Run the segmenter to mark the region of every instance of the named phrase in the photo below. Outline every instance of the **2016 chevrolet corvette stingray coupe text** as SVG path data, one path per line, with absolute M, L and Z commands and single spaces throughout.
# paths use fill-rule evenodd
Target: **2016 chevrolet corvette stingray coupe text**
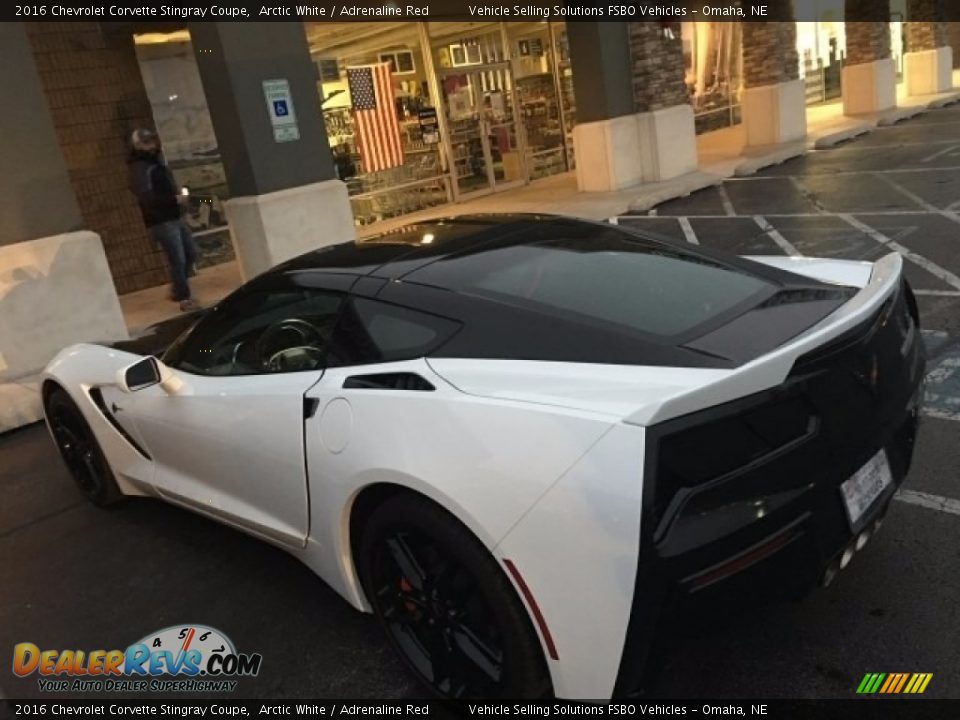
M 874 263 L 785 257 L 735 257 L 652 239 L 615 226 L 547 216 L 465 216 L 416 224 L 371 240 L 329 246 L 291 260 L 250 281 L 196 321 L 158 357 L 138 354 L 136 345 L 77 345 L 63 350 L 46 369 L 42 389 L 49 430 L 83 494 L 101 505 L 128 495 L 156 496 L 260 537 L 296 555 L 358 610 L 373 612 L 409 669 L 438 694 L 450 696 L 605 698 L 638 692 L 662 612 L 680 598 L 729 581 L 763 582 L 780 569 L 799 587 L 830 579 L 874 532 L 910 466 L 925 362 L 915 301 L 896 253 Z

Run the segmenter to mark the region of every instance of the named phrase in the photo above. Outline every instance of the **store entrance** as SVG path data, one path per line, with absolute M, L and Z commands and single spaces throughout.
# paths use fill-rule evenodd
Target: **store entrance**
M 448 128 L 447 146 L 454 178 L 457 199 L 484 194 L 517 186 L 525 182 L 526 178 L 516 110 L 513 78 L 508 62 L 488 65 L 478 65 L 468 69 L 444 70 L 438 73 Z

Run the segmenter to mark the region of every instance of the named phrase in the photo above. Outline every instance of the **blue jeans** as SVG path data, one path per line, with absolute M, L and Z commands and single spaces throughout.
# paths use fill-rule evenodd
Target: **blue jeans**
M 197 259 L 197 250 L 189 227 L 181 220 L 171 220 L 148 228 L 149 235 L 162 247 L 168 261 L 174 301 L 181 301 L 191 299 L 191 293 L 187 279 L 188 271 L 192 269 Z

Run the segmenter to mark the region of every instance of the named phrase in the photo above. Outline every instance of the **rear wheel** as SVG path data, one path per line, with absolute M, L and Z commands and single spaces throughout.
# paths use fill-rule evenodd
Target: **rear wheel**
M 63 460 L 83 495 L 94 504 L 102 506 L 117 502 L 122 496 L 109 466 L 91 429 L 74 402 L 64 390 L 57 388 L 51 392 L 46 401 L 46 413 L 57 446 Z
M 386 501 L 372 513 L 363 530 L 359 552 L 359 571 L 366 594 L 390 641 L 406 665 L 437 695 L 458 698 L 539 698 L 550 693 L 550 681 L 538 638 L 521 601 L 496 561 L 470 531 L 441 508 L 421 497 L 401 494 Z

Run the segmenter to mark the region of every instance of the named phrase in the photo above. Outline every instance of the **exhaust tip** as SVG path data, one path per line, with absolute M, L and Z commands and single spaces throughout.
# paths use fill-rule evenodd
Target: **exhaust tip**
M 855 551 L 852 547 L 847 547 L 844 551 L 840 559 L 840 568 L 845 569 L 852 559 Z
M 822 582 L 822 587 L 828 587 L 831 585 L 839 571 L 838 565 L 836 563 L 831 565 L 825 570 Z

